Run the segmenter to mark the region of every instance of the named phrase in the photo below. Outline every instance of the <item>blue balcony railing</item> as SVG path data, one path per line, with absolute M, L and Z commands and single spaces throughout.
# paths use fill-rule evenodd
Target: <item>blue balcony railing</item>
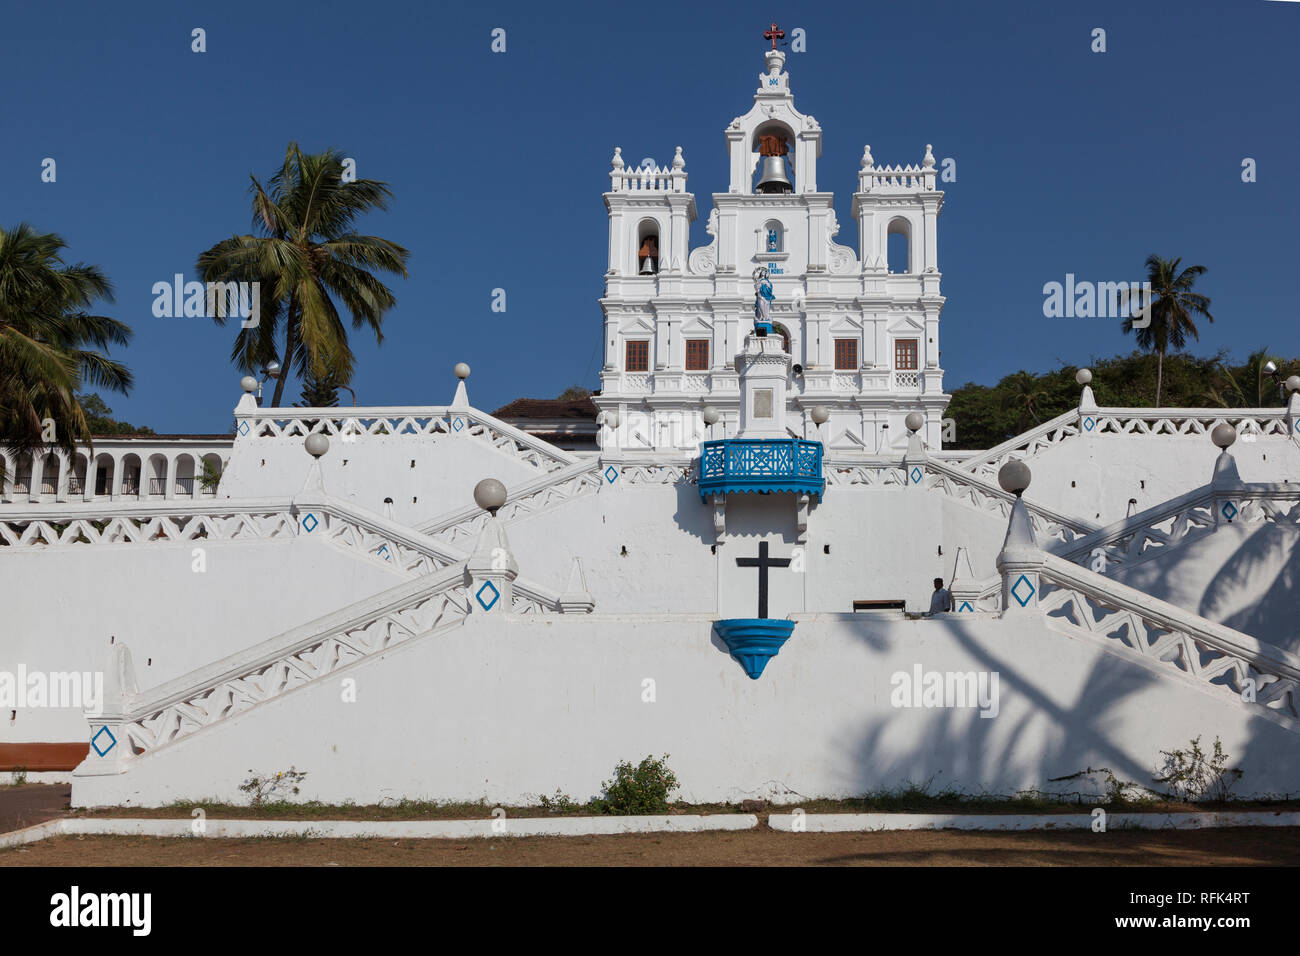
M 822 461 L 823 445 L 819 442 L 796 439 L 724 439 L 703 443 L 700 467 L 699 488 L 702 497 L 720 493 L 787 492 L 821 496 L 823 491 Z

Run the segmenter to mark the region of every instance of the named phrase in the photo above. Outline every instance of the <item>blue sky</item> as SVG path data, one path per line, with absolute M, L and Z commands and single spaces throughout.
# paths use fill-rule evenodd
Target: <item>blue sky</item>
M 805 30 L 808 50 L 787 59 L 797 107 L 816 116 L 825 131 L 818 186 L 835 192 L 841 242 L 857 245 L 849 206 L 864 142 L 879 163 L 919 162 L 926 143 L 957 164 L 939 223 L 944 295 L 941 341 L 948 388 L 1130 350 L 1115 320 L 1043 318 L 1043 284 L 1072 274 L 1096 281 L 1139 280 L 1149 252 L 1208 266 L 1199 288 L 1213 299 L 1214 325 L 1203 325 L 1199 352 L 1226 348 L 1239 357 L 1262 345 L 1296 356 L 1296 304 L 1287 291 L 1300 249 L 1295 178 L 1300 166 L 1295 47 L 1300 39 L 1300 3 L 1253 0 L 1135 0 L 1069 3 L 1024 0 L 787 4 L 473 4 L 466 9 L 411 3 L 167 2 L 11 4 L 0 18 L 0 58 L 10 79 L 0 114 L 0 223 L 28 221 L 69 241 L 69 258 L 99 264 L 117 286 L 117 304 L 103 310 L 133 325 L 135 341 L 119 354 L 137 375 L 131 396 L 105 396 L 118 417 L 166 432 L 226 431 L 240 388 L 228 356 L 235 332 L 204 319 L 153 318 L 151 285 L 192 270 L 197 253 L 249 225 L 248 174 L 269 178 L 292 138 L 311 151 L 335 145 L 357 160 L 358 175 L 390 182 L 394 205 L 361 225 L 410 249 L 410 279 L 392 281 L 399 303 L 386 319 L 384 345 L 357 333 L 355 388 L 362 404 L 443 404 L 451 399 L 455 361 L 471 363 L 470 401 L 490 410 L 518 396 L 551 397 L 572 383 L 596 387 L 607 235 L 602 201 L 612 150 L 667 162 L 680 144 L 700 212 L 692 245 L 703 244 L 710 194 L 727 188 L 723 127 L 751 105 L 769 20 Z M 192 28 L 206 30 L 207 53 L 190 52 Z M 490 52 L 492 29 L 507 30 L 507 52 Z M 491 312 L 492 289 L 507 289 L 507 312 Z M 1242 183 L 1243 158 L 1257 160 L 1258 182 Z M 57 182 L 40 181 L 43 158 L 57 160 Z M 1107 53 L 1090 51 L 1095 27 L 1106 29 Z

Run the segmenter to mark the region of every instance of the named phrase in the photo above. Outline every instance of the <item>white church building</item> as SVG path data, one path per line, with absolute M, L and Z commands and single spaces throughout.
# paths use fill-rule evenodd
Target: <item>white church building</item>
M 71 778 L 74 805 L 159 805 L 182 799 L 245 802 L 244 781 L 295 769 L 303 799 L 367 804 L 406 798 L 532 804 L 543 794 L 595 795 L 617 762 L 667 753 L 687 802 L 855 796 L 912 782 L 975 793 L 1103 791 L 1097 767 L 1123 781 L 1152 787 L 1166 751 L 1220 738 L 1244 797 L 1300 792 L 1300 633 L 1294 624 L 1300 561 L 1300 377 L 1291 378 L 1285 407 L 1238 409 L 1099 408 L 1081 369 L 1078 407 L 990 450 L 943 450 L 936 223 L 942 200 L 929 147 L 919 166 L 878 167 L 865 151 L 853 203 L 858 251 L 840 245 L 830 193 L 818 191 L 821 125 L 795 109 L 783 53 L 769 50 L 752 109 L 727 125 L 729 188 L 714 194 L 706 247 L 689 249 L 688 226 L 697 213 L 680 148 L 669 167 L 628 168 L 616 149 L 605 201 L 610 220 L 597 448 L 569 450 L 474 407 L 469 366 L 456 364 L 445 405 L 321 409 L 262 407 L 250 377 L 234 409 L 233 437 L 122 439 L 71 459 L 8 460 L 0 504 L 0 770 L 26 770 L 32 779 Z M 952 609 L 929 614 L 935 577 L 952 590 Z M 908 254 L 889 270 L 889 236 L 904 236 Z M 219 466 L 219 484 L 193 477 Z
M 703 434 L 702 408 L 707 403 L 721 412 L 720 429 L 735 426 L 739 418 L 739 379 L 734 360 L 753 321 L 755 268 L 768 269 L 775 295 L 771 310 L 792 361 L 790 428 L 805 438 L 818 434 L 809 410 L 821 405 L 831 412 L 825 430 L 829 447 L 878 452 L 907 446 L 904 416 L 919 410 L 925 417 L 921 437 L 938 447 L 945 404 L 939 360 L 939 318 L 943 303 L 937 257 L 937 222 L 943 199 L 929 145 L 920 165 L 876 167 L 868 146 L 864 150 L 852 204 L 860 253 L 835 241 L 840 232 L 831 192 L 818 188 L 823 129 L 814 117 L 796 110 L 783 51 L 769 50 L 750 111 L 732 120 L 725 130 L 730 174 L 726 191 L 715 193 L 707 222 L 709 245 L 689 251 L 689 226 L 698 213 L 679 146 L 670 166 L 629 168 L 616 147 L 604 202 L 609 215 L 609 259 L 601 305 L 606 323 L 599 409 L 619 412 L 616 439 L 624 448 L 686 446 Z M 896 272 L 889 271 L 889 237 L 902 237 Z

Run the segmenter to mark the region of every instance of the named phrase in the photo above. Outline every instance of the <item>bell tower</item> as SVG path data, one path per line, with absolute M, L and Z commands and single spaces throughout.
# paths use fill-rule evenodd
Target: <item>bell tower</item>
M 935 161 L 929 146 L 919 165 L 880 166 L 866 149 L 859 170 L 843 170 L 843 185 L 851 194 L 857 249 L 835 242 L 841 231 L 831 191 L 822 191 L 818 171 L 823 131 L 816 118 L 797 110 L 776 24 L 762 34 L 769 42 L 750 109 L 726 125 L 725 191 L 713 191 L 705 245 L 689 248 L 688 230 L 697 213 L 680 146 L 667 167 L 645 159 L 634 169 L 615 148 L 604 200 L 609 216 L 609 256 L 602 299 L 604 354 L 597 408 L 610 414 L 600 435 L 604 449 L 694 451 L 699 442 L 758 431 L 784 432 L 786 440 L 821 441 L 831 454 L 901 454 L 907 449 L 907 415 L 922 413 L 921 441 L 938 449 L 947 401 L 939 358 L 939 313 L 943 306 L 938 267 L 937 221 L 944 194 L 936 188 Z M 754 387 L 746 388 L 734 359 L 752 350 L 747 338 L 761 326 L 770 339 L 745 360 Z M 756 295 L 751 276 L 764 275 Z M 812 409 L 827 413 L 815 423 Z

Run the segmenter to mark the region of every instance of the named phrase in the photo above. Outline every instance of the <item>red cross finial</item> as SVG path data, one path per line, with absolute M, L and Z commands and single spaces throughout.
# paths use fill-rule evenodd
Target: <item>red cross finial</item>
M 771 40 L 773 50 L 777 50 L 777 40 L 785 38 L 785 32 L 779 28 L 777 24 L 773 22 L 768 30 L 765 31 L 763 35 L 765 39 Z

